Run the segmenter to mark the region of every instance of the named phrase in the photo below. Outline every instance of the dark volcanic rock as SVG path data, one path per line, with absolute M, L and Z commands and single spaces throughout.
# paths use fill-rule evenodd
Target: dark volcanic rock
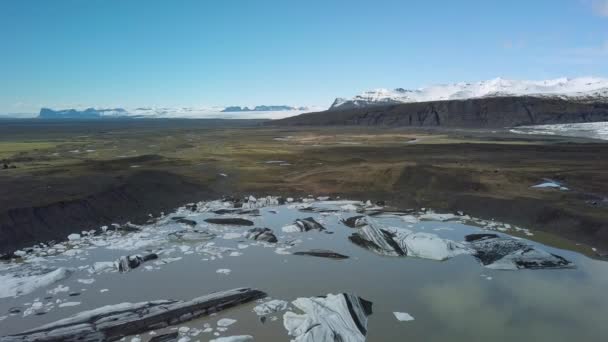
M 250 226 L 254 225 L 255 224 L 251 221 L 246 219 L 240 218 L 209 218 L 204 220 L 206 221 L 206 222 L 214 224 L 229 225 Z
M 351 125 L 374 126 L 456 127 L 477 128 L 499 128 L 525 125 L 570 123 L 608 121 L 608 102 L 587 102 L 562 99 L 555 97 L 538 97 L 524 96 L 506 97 L 490 97 L 462 100 L 452 100 L 385 105 L 351 109 L 309 113 L 270 122 L 271 125 Z
M 273 243 L 279 242 L 277 238 L 271 229 L 267 228 L 254 228 L 249 230 L 248 230 L 246 234 L 245 235 L 246 238 L 258 241 L 263 241 Z
M 327 258 L 336 259 L 348 259 L 349 257 L 345 255 L 328 250 L 314 249 L 313 250 L 305 251 L 294 252 L 293 255 L 299 255 L 310 256 Z

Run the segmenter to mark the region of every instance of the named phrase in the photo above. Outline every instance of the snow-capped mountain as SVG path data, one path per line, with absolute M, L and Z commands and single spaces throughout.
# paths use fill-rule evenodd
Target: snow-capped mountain
M 471 83 L 459 83 L 438 85 L 412 90 L 398 88 L 393 90 L 385 89 L 378 89 L 367 91 L 351 99 L 337 98 L 329 109 L 348 109 L 375 105 L 452 100 L 458 100 L 487 97 L 522 96 L 552 97 L 569 98 L 580 101 L 589 100 L 608 102 L 608 78 L 582 77 L 580 78 L 561 78 L 549 80 L 534 81 L 522 80 L 510 80 L 499 78 Z

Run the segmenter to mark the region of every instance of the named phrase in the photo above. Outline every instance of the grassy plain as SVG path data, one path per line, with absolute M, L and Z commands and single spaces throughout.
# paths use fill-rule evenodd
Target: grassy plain
M 575 243 L 598 247 L 600 251 L 608 248 L 608 143 L 574 138 L 523 136 L 503 131 L 441 130 L 422 130 L 356 127 L 310 128 L 268 127 L 256 122 L 220 122 L 201 120 L 119 120 L 99 122 L 66 122 L 14 121 L 0 122 L 0 159 L 17 168 L 0 171 L 0 224 L 5 229 L 16 230 L 15 211 L 27 208 L 54 208 L 59 203 L 85 201 L 94 214 L 110 204 L 96 199 L 111 189 L 128 189 L 113 197 L 111 201 L 132 201 L 135 196 L 140 203 L 117 216 L 125 220 L 155 210 L 167 210 L 194 198 L 247 195 L 330 195 L 366 200 L 383 200 L 395 208 L 433 208 L 439 211 L 463 211 L 482 218 L 500 220 L 547 233 L 538 236 L 549 242 L 557 236 L 561 246 L 566 240 L 574 248 L 590 251 L 588 247 L 577 247 Z M 563 182 L 571 191 L 530 188 L 548 178 Z M 62 215 L 86 215 L 72 209 Z M 32 239 L 38 229 L 32 226 L 27 236 Z M 55 223 L 49 218 L 44 224 L 53 229 Z M 106 221 L 84 220 L 92 225 Z M 103 216 L 110 220 L 111 213 L 103 212 Z

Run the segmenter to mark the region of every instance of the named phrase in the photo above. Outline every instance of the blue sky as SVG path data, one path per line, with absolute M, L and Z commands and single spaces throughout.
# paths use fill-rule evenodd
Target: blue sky
M 42 106 L 60 107 L 77 106 L 207 106 L 277 104 L 329 106 L 336 96 L 349 97 L 370 88 L 418 87 L 439 83 L 482 80 L 497 77 L 524 79 L 587 76 L 608 76 L 608 0 L 564 0 L 358 1 L 224 0 L 220 1 L 152 0 L 0 0 L 0 113 L 35 112 Z

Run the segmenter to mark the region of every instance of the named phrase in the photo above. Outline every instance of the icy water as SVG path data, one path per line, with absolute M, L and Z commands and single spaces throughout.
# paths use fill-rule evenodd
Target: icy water
M 88 236 L 35 252 L 24 257 L 25 262 L 9 262 L 0 266 L 0 335 L 16 333 L 67 317 L 76 313 L 110 304 L 166 299 L 191 299 L 208 293 L 240 287 L 252 287 L 265 291 L 269 297 L 290 302 L 299 297 L 311 297 L 333 293 L 351 293 L 373 302 L 373 314 L 369 316 L 367 341 L 598 341 L 605 341 L 608 334 L 608 295 L 608 264 L 576 253 L 530 242 L 543 250 L 559 255 L 575 263 L 575 268 L 540 270 L 497 270 L 484 267 L 471 255 L 459 255 L 444 261 L 407 257 L 382 256 L 351 243 L 347 237 L 356 231 L 339 221 L 359 214 L 354 211 L 366 208 L 364 203 L 343 201 L 273 205 L 261 208 L 259 216 L 240 215 L 256 223 L 253 227 L 269 227 L 275 232 L 280 243 L 272 244 L 248 240 L 241 235 L 251 227 L 208 224 L 203 219 L 220 216 L 209 211 L 231 204 L 217 202 L 199 203 L 197 213 L 184 208 L 134 233 L 108 232 L 99 236 Z M 260 302 L 253 302 L 165 330 L 188 326 L 191 330 L 183 333 L 184 341 L 207 341 L 218 336 L 251 335 L 258 341 L 287 341 L 291 339 L 283 325 L 283 311 L 268 315 L 264 324 L 252 310 Z M 488 232 L 504 235 L 514 232 L 530 235 L 534 233 L 507 224 L 488 222 L 467 217 L 420 212 L 413 215 L 375 215 L 373 219 L 379 227 L 397 227 L 434 234 L 453 241 L 462 241 L 466 234 Z M 52 270 L 59 267 L 74 268 L 69 277 L 48 284 L 41 281 L 31 293 L 14 296 L 14 291 L 27 289 L 25 285 L 15 285 L 15 276 L 29 274 L 41 269 Z M 193 228 L 173 220 L 174 215 L 197 221 L 196 229 L 211 231 L 218 236 L 208 241 L 185 242 L 168 239 L 168 233 Z M 161 259 L 149 261 L 126 273 L 120 273 L 109 264 L 124 255 L 145 254 L 156 252 Z M 286 233 L 282 228 L 305 217 L 313 217 L 333 234 L 315 231 Z M 289 254 L 310 249 L 327 249 L 350 257 L 340 260 Z M 306 205 L 339 210 L 331 213 L 301 212 Z M 225 331 L 217 331 L 217 321 L 223 318 L 236 319 Z M 414 321 L 398 321 L 392 312 L 405 312 L 414 317 Z M 144 341 L 152 337 L 147 332 L 139 336 Z M 300 312 L 291 305 L 289 311 Z M 231 270 L 225 274 L 217 270 Z
M 523 126 L 510 130 L 514 133 L 525 134 L 561 135 L 562 136 L 579 137 L 608 140 L 608 122 L 594 122 L 592 123 L 584 123 L 562 124 L 543 125 Z

